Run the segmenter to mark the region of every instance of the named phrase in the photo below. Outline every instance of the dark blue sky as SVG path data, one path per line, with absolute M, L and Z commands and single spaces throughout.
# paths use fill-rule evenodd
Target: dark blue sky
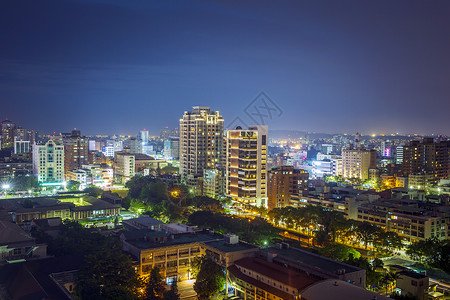
M 274 129 L 292 129 L 321 132 L 353 132 L 450 133 L 450 1 L 378 0 L 251 1 L 89 0 L 2 0 L 0 4 L 0 118 L 6 117 L 28 128 L 35 128 L 41 132 L 66 131 L 76 127 L 86 134 L 107 133 L 135 133 L 141 128 L 148 128 L 151 134 L 157 134 L 162 126 L 176 127 L 183 112 L 193 105 L 208 105 L 220 111 L 228 121 L 239 115 L 245 119 L 244 108 L 262 90 L 283 110 L 283 115 L 270 121 L 269 126 Z

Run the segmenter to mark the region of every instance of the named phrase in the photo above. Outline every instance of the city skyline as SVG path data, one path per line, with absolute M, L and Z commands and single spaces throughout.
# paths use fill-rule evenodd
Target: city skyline
M 267 123 L 271 129 L 332 133 L 387 133 L 450 134 L 446 113 L 450 107 L 449 71 L 450 27 L 448 15 L 449 2 L 389 1 L 348 1 L 338 3 L 329 1 L 271 3 L 263 0 L 254 5 L 244 0 L 238 3 L 193 1 L 188 4 L 181 2 L 139 1 L 132 4 L 119 1 L 48 1 L 39 4 L 25 0 L 5 2 L 0 13 L 1 35 L 0 66 L 2 105 L 0 120 L 7 118 L 26 128 L 32 128 L 44 133 L 69 131 L 76 127 L 86 134 L 133 134 L 144 127 L 155 134 L 164 126 L 177 127 L 180 115 L 195 105 L 206 105 L 219 112 L 229 121 L 245 115 L 244 109 L 263 91 L 282 109 L 282 117 L 274 118 Z

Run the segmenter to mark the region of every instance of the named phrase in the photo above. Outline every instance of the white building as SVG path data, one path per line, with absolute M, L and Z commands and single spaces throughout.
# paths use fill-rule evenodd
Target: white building
M 116 152 L 114 162 L 115 162 L 114 169 L 114 175 L 116 179 L 120 182 L 125 183 L 135 176 L 135 155 L 129 153 L 123 152 Z
M 30 151 L 30 141 L 17 140 L 15 136 L 14 147 L 14 154 L 29 153 Z
M 191 186 L 195 186 L 197 178 L 202 177 L 204 169 L 211 169 L 219 166 L 223 166 L 223 136 L 224 122 L 223 118 L 218 111 L 211 111 L 210 107 L 194 106 L 192 111 L 186 111 L 180 121 L 180 137 L 179 141 L 180 147 L 180 173 L 182 181 Z
M 51 183 L 58 182 L 62 183 L 64 180 L 64 146 L 50 139 L 48 142 L 43 145 L 33 144 L 33 174 L 37 177 L 39 182 L 44 183 Z

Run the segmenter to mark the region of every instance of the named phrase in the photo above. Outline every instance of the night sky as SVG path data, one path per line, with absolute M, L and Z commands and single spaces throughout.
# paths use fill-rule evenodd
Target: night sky
M 183 112 L 195 105 L 208 105 L 222 113 L 227 122 L 237 117 L 245 118 L 244 108 L 263 90 L 283 112 L 268 122 L 270 128 L 334 133 L 339 132 L 388 133 L 450 133 L 450 0 L 369 0 L 248 1 L 90 0 L 2 0 L 0 6 L 0 119 L 7 117 L 26 128 L 36 129 L 43 133 L 52 131 L 65 132 L 75 127 L 86 134 L 136 134 L 139 129 L 146 128 L 155 136 L 163 126 L 176 127 Z

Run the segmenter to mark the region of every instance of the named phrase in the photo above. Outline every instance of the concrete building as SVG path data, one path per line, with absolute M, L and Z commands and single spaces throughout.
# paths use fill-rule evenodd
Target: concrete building
M 65 178 L 65 159 L 64 146 L 57 142 L 50 139 L 48 142 L 42 145 L 34 144 L 33 147 L 33 173 L 37 178 L 40 183 L 62 183 Z
M 129 139 L 125 140 L 123 144 L 124 148 L 128 148 L 129 153 L 134 154 L 142 154 L 143 152 L 143 145 L 141 141 L 138 138 L 134 137 L 130 137 Z
M 403 155 L 402 170 L 405 175 L 431 175 L 433 178 L 433 182 L 437 182 L 441 179 L 446 179 L 449 175 L 449 171 L 450 145 L 450 141 L 442 141 L 438 143 L 434 142 L 433 138 L 424 138 L 423 141 L 412 141 L 407 145 L 403 147 Z
M 280 208 L 291 205 L 291 200 L 292 196 L 307 196 L 309 189 L 309 173 L 303 170 L 295 169 L 291 166 L 283 166 L 281 167 L 274 168 L 268 172 L 268 185 L 267 189 L 268 203 L 268 209 L 270 210 L 274 208 Z
M 115 152 L 114 163 L 114 176 L 116 180 L 124 184 L 128 181 L 133 177 L 135 176 L 135 156 L 132 154 L 125 152 Z
M 227 175 L 226 186 L 226 194 L 231 197 L 236 201 L 248 204 L 267 207 L 267 161 L 268 126 L 261 125 L 251 126 L 246 130 L 239 128 L 232 130 L 228 130 L 226 134 L 227 145 L 226 166 Z
M 73 169 L 81 169 L 83 165 L 89 164 L 89 138 L 81 136 L 80 130 L 74 130 L 70 133 L 62 133 L 62 139 L 64 147 L 64 169 L 65 173 Z
M 342 151 L 342 164 L 343 176 L 346 178 L 357 178 L 363 180 L 367 180 L 369 177 L 369 169 L 376 169 L 376 150 L 368 150 L 359 148 L 357 149 L 346 149 Z
M 140 131 L 139 132 L 139 140 L 141 141 L 142 145 L 147 145 L 149 142 L 149 132 L 145 129 Z
M 86 188 L 87 186 L 87 174 L 86 170 L 80 169 L 75 169 L 73 170 L 69 170 L 65 175 L 66 180 L 70 181 L 71 180 L 80 183 L 80 190 Z
M 180 121 L 180 137 L 179 141 L 180 145 L 180 173 L 182 181 L 191 186 L 196 186 L 197 182 L 197 178 L 202 177 L 204 169 L 210 169 L 223 166 L 223 138 L 224 122 L 223 118 L 218 111 L 211 111 L 210 107 L 194 106 L 192 111 L 186 111 Z
M 215 169 L 205 169 L 203 173 L 203 195 L 213 198 L 217 198 L 216 199 L 220 196 L 224 195 L 224 178 L 223 173 L 221 170 Z
M 164 140 L 164 156 L 169 159 L 170 158 L 171 159 L 178 160 L 179 158 L 179 146 L 180 148 L 179 139 L 180 141 L 179 137 L 169 137 L 168 139 Z
M 30 153 L 31 150 L 30 141 L 28 141 L 18 140 L 15 136 L 14 141 L 14 154 Z
M 13 147 L 14 138 L 16 130 L 16 124 L 11 121 L 7 119 L 0 123 L 1 135 L 1 144 L 2 148 L 6 148 Z
M 402 165 L 403 161 L 403 146 L 397 146 L 396 149 L 395 159 L 395 163 L 399 165 Z

